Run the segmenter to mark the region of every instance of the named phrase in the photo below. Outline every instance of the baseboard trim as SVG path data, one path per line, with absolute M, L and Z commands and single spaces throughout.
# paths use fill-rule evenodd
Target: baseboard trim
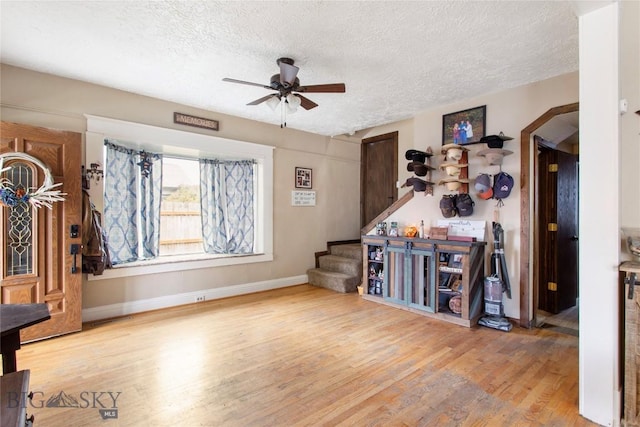
M 196 296 L 204 296 L 206 300 L 212 300 L 269 290 L 307 283 L 309 279 L 307 275 L 296 276 L 251 283 L 215 288 L 192 292 L 177 294 L 154 298 L 95 307 L 82 310 L 82 322 L 89 322 L 166 308 L 187 304 L 191 304 L 195 302 Z

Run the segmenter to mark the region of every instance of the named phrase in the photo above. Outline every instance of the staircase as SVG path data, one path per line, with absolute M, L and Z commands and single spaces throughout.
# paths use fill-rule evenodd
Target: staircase
M 318 258 L 319 268 L 309 269 L 307 272 L 309 283 L 315 286 L 326 288 L 338 292 L 344 293 L 355 292 L 357 287 L 362 281 L 362 244 L 354 243 L 356 244 L 343 244 L 330 246 L 329 253 Z

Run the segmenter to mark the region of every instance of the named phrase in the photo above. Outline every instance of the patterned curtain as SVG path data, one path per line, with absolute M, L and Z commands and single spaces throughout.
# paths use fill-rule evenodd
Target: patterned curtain
M 206 253 L 215 254 L 240 254 L 253 253 L 254 247 L 254 193 L 253 182 L 255 162 L 250 160 L 236 161 L 225 161 L 200 159 L 200 187 L 204 249 Z
M 157 257 L 159 253 L 160 213 L 162 182 L 162 163 L 160 155 L 132 150 L 105 140 L 106 154 L 104 183 L 105 187 L 104 226 L 113 265 L 145 259 Z
M 160 243 L 160 215 L 162 192 L 162 156 L 158 154 L 152 154 L 143 152 L 139 154 L 140 158 L 138 165 L 146 161 L 152 162 L 152 166 L 144 173 L 145 169 L 143 169 L 143 174 L 140 180 L 140 227 L 141 233 L 142 255 L 142 259 L 154 258 L 159 255 Z
M 105 232 L 108 237 L 108 245 L 113 265 L 134 261 L 138 260 L 137 197 L 137 182 L 138 168 L 136 164 L 136 157 L 134 151 L 105 141 L 106 157 L 104 171 L 105 175 L 104 204 L 104 221 Z

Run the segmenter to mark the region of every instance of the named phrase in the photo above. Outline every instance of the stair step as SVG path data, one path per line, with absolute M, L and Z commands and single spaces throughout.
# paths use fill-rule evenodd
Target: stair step
M 362 245 L 358 243 L 352 244 L 335 245 L 331 246 L 329 250 L 332 255 L 342 256 L 342 257 L 354 259 L 362 261 Z
M 351 276 L 340 272 L 330 271 L 318 268 L 319 269 L 309 269 L 307 272 L 309 283 L 312 285 L 329 289 L 342 293 L 346 293 L 355 292 L 361 281 L 359 277 Z
M 343 273 L 351 276 L 362 277 L 362 261 L 351 258 L 348 258 L 331 254 L 332 255 L 324 255 L 319 258 L 319 268 L 321 269 Z

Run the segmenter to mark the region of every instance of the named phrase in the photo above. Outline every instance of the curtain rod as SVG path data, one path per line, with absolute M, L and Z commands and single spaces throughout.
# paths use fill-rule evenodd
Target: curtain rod
M 255 164 L 258 163 L 256 159 L 250 158 L 213 158 L 205 156 L 196 156 L 192 157 L 181 155 L 161 152 L 157 153 L 138 148 L 131 148 L 127 143 L 123 144 L 121 141 L 113 139 L 105 138 L 104 141 L 105 144 L 111 144 L 139 153 L 143 151 L 147 152 L 150 154 L 161 154 L 162 156 L 181 160 L 185 160 L 196 161 L 201 159 L 205 160 L 222 161 L 250 161 Z

